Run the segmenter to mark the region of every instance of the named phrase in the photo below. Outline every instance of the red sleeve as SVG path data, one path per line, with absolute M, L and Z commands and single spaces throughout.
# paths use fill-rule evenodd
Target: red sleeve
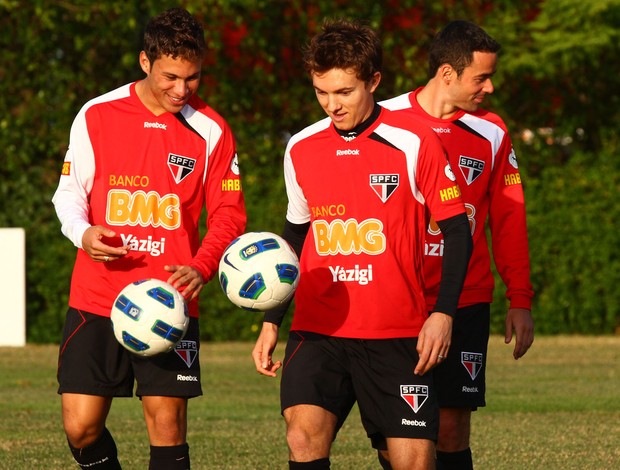
M 435 221 L 443 220 L 465 212 L 460 190 L 439 139 L 431 132 L 423 135 L 420 146 L 419 159 L 416 172 L 416 185 L 420 190 L 430 211 Z
M 222 125 L 223 132 L 218 142 L 208 158 L 208 166 L 205 181 L 205 186 L 207 218 L 207 232 L 196 255 L 190 265 L 201 272 L 206 283 L 216 274 L 222 254 L 232 240 L 244 232 L 246 225 L 246 212 L 234 139 L 231 130 L 227 125 Z
M 495 263 L 499 273 L 507 288 L 506 294 L 510 302 L 510 307 L 531 309 L 531 300 L 533 296 L 533 292 L 530 280 L 530 268 L 525 205 L 523 190 L 515 154 L 509 137 L 507 133 L 497 155 L 490 190 L 489 224 L 492 238 L 492 250 Z

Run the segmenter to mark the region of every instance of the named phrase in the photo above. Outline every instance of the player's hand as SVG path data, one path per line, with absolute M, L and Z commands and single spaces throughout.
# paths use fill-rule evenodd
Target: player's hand
M 262 328 L 252 353 L 256 369 L 260 374 L 272 377 L 276 377 L 276 372 L 282 365 L 281 361 L 273 362 L 272 355 L 275 349 L 277 343 L 279 327 L 273 323 L 263 322 Z
M 184 265 L 167 265 L 163 268 L 168 272 L 174 273 L 168 278 L 167 282 L 181 292 L 183 296 L 188 302 L 197 298 L 204 285 L 204 280 L 201 273 L 199 271 L 192 267 Z
M 523 356 L 528 350 L 533 343 L 534 339 L 534 322 L 529 309 L 512 308 L 507 311 L 505 326 L 505 343 L 508 344 L 512 341 L 513 332 L 516 336 L 515 347 L 513 351 L 513 356 L 515 360 Z
M 419 356 L 419 360 L 414 370 L 414 374 L 419 375 L 423 375 L 436 365 L 438 365 L 447 356 L 451 343 L 452 327 L 453 319 L 449 315 L 439 312 L 433 312 L 425 322 L 418 337 L 417 349 Z
M 129 250 L 129 246 L 118 247 L 112 246 L 105 243 L 105 238 L 112 238 L 117 235 L 114 231 L 103 226 L 98 225 L 89 227 L 82 236 L 82 248 L 90 257 L 93 261 L 100 262 L 110 262 L 118 259 L 126 255 Z

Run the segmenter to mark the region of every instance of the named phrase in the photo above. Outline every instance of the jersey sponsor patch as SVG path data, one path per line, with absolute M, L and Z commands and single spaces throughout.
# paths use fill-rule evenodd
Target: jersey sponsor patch
M 400 385 L 400 395 L 407 403 L 412 409 L 416 414 L 423 405 L 428 397 L 428 386 L 424 385 Z
M 474 158 L 461 155 L 459 158 L 458 165 L 464 178 L 468 185 L 472 184 L 475 179 L 479 177 L 482 173 L 485 165 L 484 161 L 479 160 Z
M 384 204 L 399 186 L 399 174 L 370 174 L 370 186 L 373 190 L 379 197 Z
M 240 175 L 240 171 L 239 167 L 238 158 L 237 154 L 235 153 L 233 160 L 232 160 L 230 169 L 234 175 L 238 176 Z
M 171 153 L 168 156 L 168 166 L 177 184 L 179 183 L 184 179 L 190 174 L 192 173 L 195 167 L 196 160 L 194 159 Z
M 64 162 L 61 171 L 61 175 L 67 176 L 70 175 L 71 171 L 71 162 Z
M 516 154 L 514 150 L 515 149 L 511 149 L 511 152 L 508 158 L 509 158 L 509 163 L 516 169 L 518 169 L 518 164 Z
M 468 372 L 473 381 L 477 376 L 482 367 L 483 355 L 480 353 L 476 353 L 461 351 L 461 362 Z
M 448 163 L 444 169 L 444 172 L 447 178 L 451 181 L 456 181 L 456 178 L 449 163 Z
M 188 368 L 190 368 L 197 356 L 198 352 L 197 343 L 194 341 L 185 340 L 181 340 L 177 345 L 175 349 L 176 354 L 185 362 Z

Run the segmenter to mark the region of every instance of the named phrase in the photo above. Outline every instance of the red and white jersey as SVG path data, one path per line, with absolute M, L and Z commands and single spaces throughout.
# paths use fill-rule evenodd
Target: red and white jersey
M 224 119 L 195 95 L 178 114 L 166 113 L 156 117 L 140 102 L 133 82 L 87 102 L 77 115 L 71 129 L 69 147 L 53 202 L 62 225 L 62 232 L 80 249 L 85 229 L 93 225 L 102 225 L 116 232 L 116 237 L 104 241 L 109 245 L 130 247 L 130 254 L 118 260 L 105 263 L 93 262 L 84 250 L 78 249 L 71 283 L 70 306 L 108 317 L 114 300 L 124 285 L 145 278 L 168 279 L 171 274 L 163 269 L 165 265 L 189 265 L 200 271 L 206 282 L 217 272 L 219 260 L 226 246 L 245 229 L 246 217 L 234 139 L 231 131 Z M 207 232 L 201 244 L 199 237 L 199 218 L 204 207 L 207 211 Z M 197 302 L 190 302 L 190 315 L 198 316 Z
M 405 114 L 382 109 L 376 121 L 352 140 L 343 138 L 334 128 L 329 117 L 292 136 L 288 144 L 284 160 L 284 172 L 288 198 L 287 221 L 296 224 L 311 223 L 303 248 L 300 263 L 300 282 L 295 295 L 295 312 L 291 328 L 339 337 L 360 338 L 388 338 L 417 336 L 428 315 L 423 294 L 423 243 L 430 210 L 437 221 L 463 213 L 464 209 L 456 182 L 439 141 L 426 126 L 413 126 Z
M 507 129 L 501 118 L 495 114 L 481 109 L 474 113 L 460 111 L 449 119 L 438 119 L 427 114 L 418 104 L 416 96 L 422 88 L 381 103 L 389 109 L 402 110 L 426 122 L 439 137 L 445 149 L 461 190 L 472 232 L 473 249 L 464 286 L 459 301 L 459 307 L 480 303 L 490 303 L 493 299 L 494 280 L 490 265 L 490 256 L 485 227 L 488 218 L 492 242 L 493 257 L 499 273 L 506 285 L 511 307 L 531 309 L 532 289 L 530 281 L 530 268 L 524 196 L 517 161 Z M 425 268 L 427 300 L 429 310 L 434 305 L 438 292 L 442 266 L 443 238 L 437 225 L 431 220 L 427 231 Z

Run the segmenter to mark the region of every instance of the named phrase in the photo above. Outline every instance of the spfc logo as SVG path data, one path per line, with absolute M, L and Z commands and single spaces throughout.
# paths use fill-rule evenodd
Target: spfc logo
M 391 195 L 392 195 L 399 185 L 399 174 L 370 174 L 370 185 L 373 190 L 381 200 L 384 204 Z
M 462 173 L 464 178 L 469 186 L 476 178 L 482 174 L 485 165 L 484 161 L 461 155 L 459 159 L 458 165 Z
M 408 403 L 416 414 L 423 405 L 428 397 L 428 386 L 424 385 L 400 385 L 400 394 L 403 399 Z
M 518 164 L 516 155 L 514 149 L 511 149 L 511 152 L 509 156 L 509 163 L 516 169 L 518 169 Z
M 194 171 L 196 160 L 186 157 L 170 153 L 168 156 L 168 166 L 176 182 L 179 183 Z
M 468 372 L 473 381 L 477 376 L 482 367 L 483 359 L 483 355 L 480 353 L 465 352 L 463 350 L 461 353 L 461 362 Z
M 185 362 L 188 368 L 190 368 L 197 356 L 198 352 L 197 343 L 194 341 L 182 340 L 176 345 L 175 350 L 176 354 Z

